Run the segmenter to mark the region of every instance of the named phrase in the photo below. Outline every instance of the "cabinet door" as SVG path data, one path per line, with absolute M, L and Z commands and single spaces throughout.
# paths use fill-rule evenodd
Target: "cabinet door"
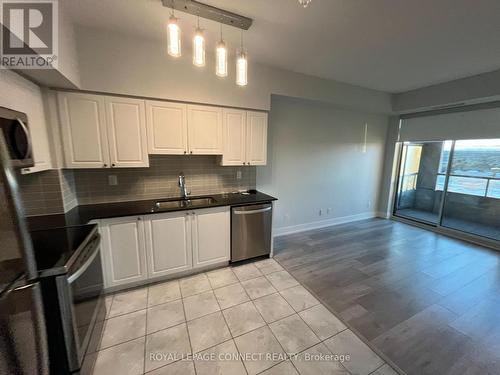
M 100 96 L 76 93 L 58 93 L 58 102 L 63 146 L 65 163 L 65 167 L 70 168 L 98 168 L 107 167 L 110 165 L 106 124 L 104 98 Z
M 267 159 L 267 127 L 268 120 L 267 113 L 247 111 L 247 132 L 246 155 L 247 162 L 251 165 L 266 165 Z
M 146 247 L 148 266 L 148 274 L 149 278 L 166 275 L 192 269 L 191 228 L 188 212 L 177 212 L 175 213 L 170 213 L 150 215 L 144 217 L 146 241 Z
M 231 109 L 223 109 L 223 146 L 224 152 L 222 158 L 222 165 L 226 166 L 237 165 L 244 165 L 246 161 L 246 112 L 241 110 Z
M 207 155 L 214 154 L 219 155 L 223 154 L 223 144 L 222 109 L 217 107 L 192 105 L 188 105 L 188 146 L 190 154 L 203 154 Z
M 193 242 L 193 265 L 195 268 L 229 261 L 230 257 L 230 207 L 221 207 L 219 208 L 213 208 L 196 210 L 192 216 L 193 226 L 192 232 Z
M 149 167 L 149 162 L 147 147 L 147 140 L 145 116 L 145 102 L 142 100 L 126 98 L 112 97 L 106 97 L 106 104 L 107 124 L 109 143 L 111 167 Z
M 102 220 L 100 223 L 99 229 L 102 236 L 102 254 L 106 288 L 127 284 L 147 279 L 144 233 L 144 226 L 142 220 L 136 217 L 125 217 L 116 219 Z
M 160 101 L 146 101 L 148 150 L 150 154 L 185 154 L 187 151 L 187 105 L 185 104 L 164 102 Z

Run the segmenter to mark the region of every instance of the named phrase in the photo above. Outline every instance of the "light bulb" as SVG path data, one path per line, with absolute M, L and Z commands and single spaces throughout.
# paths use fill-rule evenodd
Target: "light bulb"
M 169 22 L 167 27 L 168 47 L 168 54 L 174 57 L 181 57 L 181 31 L 177 22 L 177 18 L 173 15 L 169 18 Z
M 237 54 L 236 63 L 236 84 L 240 86 L 246 86 L 248 82 L 247 78 L 248 70 L 248 64 L 247 55 L 243 49 L 240 49 Z
M 227 48 L 225 43 L 222 39 L 217 45 L 216 50 L 216 75 L 220 77 L 226 77 L 228 73 L 227 60 Z
M 195 35 L 193 39 L 193 64 L 196 66 L 201 67 L 205 66 L 205 39 L 203 34 L 203 30 L 199 28 L 197 28 L 195 32 Z

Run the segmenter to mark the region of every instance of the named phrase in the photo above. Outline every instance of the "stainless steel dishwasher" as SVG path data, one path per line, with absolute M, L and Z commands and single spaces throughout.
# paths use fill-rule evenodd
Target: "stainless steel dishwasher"
M 264 204 L 257 204 L 245 206 L 233 207 L 231 218 L 231 260 L 233 262 L 270 254 L 271 248 L 272 205 L 272 203 L 266 203 Z

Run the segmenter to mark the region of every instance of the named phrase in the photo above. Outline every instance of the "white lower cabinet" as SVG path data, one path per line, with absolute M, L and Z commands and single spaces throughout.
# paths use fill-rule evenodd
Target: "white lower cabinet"
M 192 214 L 193 262 L 193 268 L 202 267 L 230 260 L 230 210 L 226 207 L 219 208 L 201 209 L 196 211 Z
M 164 276 L 186 273 L 190 270 L 230 261 L 230 206 L 204 209 L 147 215 L 139 217 L 129 217 L 99 220 L 99 229 L 102 236 L 102 254 L 106 288 L 118 287 Z
M 101 245 L 104 272 L 105 286 L 108 288 L 136 282 L 144 280 L 148 277 L 146 265 L 144 229 L 143 221 L 138 217 L 125 217 L 121 218 L 106 219 L 99 222 L 99 228 L 102 238 L 102 247 Z
M 191 235 L 191 227 L 190 216 L 183 212 L 158 214 L 146 216 L 144 221 L 145 227 L 146 248 L 148 264 L 148 273 L 149 277 L 154 277 L 163 276 L 179 272 L 188 270 L 192 268 Z

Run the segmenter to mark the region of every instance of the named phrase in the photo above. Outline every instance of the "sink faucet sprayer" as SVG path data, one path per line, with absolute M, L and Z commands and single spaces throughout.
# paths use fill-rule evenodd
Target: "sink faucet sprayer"
M 180 172 L 178 179 L 178 186 L 180 187 L 181 197 L 185 200 L 190 193 L 190 192 L 187 191 L 187 188 L 185 182 L 185 176 L 183 172 Z

